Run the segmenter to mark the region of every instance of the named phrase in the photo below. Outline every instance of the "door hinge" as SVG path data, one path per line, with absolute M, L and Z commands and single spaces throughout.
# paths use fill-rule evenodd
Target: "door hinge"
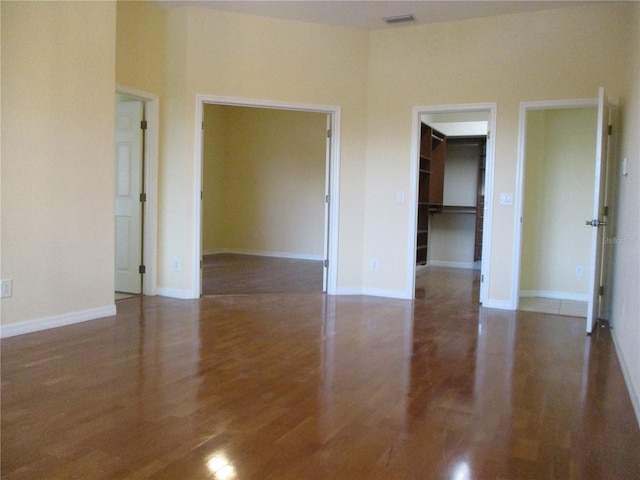
M 142 203 L 146 202 L 147 198 L 147 197 L 146 193 L 140 193 L 140 194 L 139 198 Z
M 602 296 L 604 295 L 604 292 L 605 290 L 603 285 L 602 284 L 599 288 L 599 295 Z
M 332 134 L 332 130 L 330 129 L 328 129 L 327 132 L 327 138 L 331 138 Z
M 325 259 L 323 263 L 324 264 L 324 268 L 328 268 L 328 259 Z
M 200 269 L 204 268 L 203 267 L 203 260 L 201 259 L 199 263 L 200 263 Z
M 148 125 L 148 124 L 146 120 L 142 120 L 141 123 L 140 127 L 142 130 L 146 130 Z
M 603 216 L 608 216 L 609 209 L 608 205 L 605 205 L 603 208 Z
M 482 274 L 481 277 L 481 283 L 484 283 L 484 274 Z
M 326 203 L 329 203 L 330 201 L 330 196 L 328 195 L 326 195 L 325 200 Z
M 204 121 L 202 121 L 201 124 L 201 129 L 204 130 Z
M 608 125 L 608 135 L 612 135 L 612 125 Z
M 144 265 L 140 265 L 139 268 L 139 274 L 145 274 L 146 272 L 146 267 Z
M 486 136 L 486 138 L 487 140 L 491 138 L 490 135 L 491 135 L 491 131 L 488 130 Z

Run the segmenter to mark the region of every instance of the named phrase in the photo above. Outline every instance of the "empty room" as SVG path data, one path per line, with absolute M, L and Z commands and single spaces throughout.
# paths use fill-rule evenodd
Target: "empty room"
M 1 479 L 68 478 L 101 479 L 613 479 L 640 478 L 640 135 L 640 2 L 203 1 L 3 2 L 1 6 L 1 342 L 0 471 Z M 310 275 L 271 268 L 227 278 L 214 257 L 313 264 Z M 482 114 L 483 132 L 460 135 L 427 116 L 446 113 Z M 573 312 L 521 308 L 525 299 L 538 298 L 585 303 Z M 431 147 L 442 145 L 445 135 L 452 154 L 442 171 L 440 198 L 423 193 L 436 189 L 437 157 Z M 555 134 L 558 124 L 581 128 L 579 154 Z M 446 189 L 463 169 L 471 182 L 453 197 Z M 574 119 L 539 109 L 588 109 L 588 118 Z M 136 148 L 123 147 L 122 130 L 136 131 Z M 135 118 L 118 114 L 125 103 L 135 104 Z M 130 274 L 131 287 L 119 287 L 124 265 Z M 439 131 L 422 141 L 423 123 Z M 117 301 L 113 292 L 125 289 L 133 294 Z M 240 290 L 224 290 L 239 278 Z M 473 165 L 461 152 L 473 151 Z

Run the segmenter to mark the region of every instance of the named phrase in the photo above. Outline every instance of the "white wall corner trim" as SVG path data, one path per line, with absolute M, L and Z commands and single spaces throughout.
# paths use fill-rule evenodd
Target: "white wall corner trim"
M 5 338 L 39 331 L 103 318 L 116 315 L 116 308 L 115 303 L 106 306 L 64 314 L 13 324 L 4 325 L 0 329 L 0 338 Z
M 617 335 L 615 330 L 612 331 L 612 336 L 617 356 L 629 394 L 639 427 L 640 427 L 640 392 L 636 389 L 632 379 L 632 373 L 618 343 Z

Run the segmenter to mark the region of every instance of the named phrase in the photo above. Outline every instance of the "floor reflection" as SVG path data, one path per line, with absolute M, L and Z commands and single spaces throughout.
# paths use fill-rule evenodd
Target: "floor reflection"
M 412 301 L 358 296 L 327 296 L 321 293 L 229 295 L 190 300 L 143 297 L 118 302 L 118 317 L 2 340 L 2 475 L 35 478 L 65 478 L 82 471 L 84 478 L 246 479 L 417 479 L 640 478 L 640 434 L 608 330 L 600 328 L 589 337 L 584 335 L 583 320 L 536 313 L 484 309 L 478 304 L 478 272 L 437 269 L 421 272 L 415 283 L 422 296 Z

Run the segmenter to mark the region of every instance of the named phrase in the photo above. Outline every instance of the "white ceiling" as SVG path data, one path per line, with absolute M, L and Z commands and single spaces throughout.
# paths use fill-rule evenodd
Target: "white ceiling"
M 152 0 L 164 8 L 177 8 L 181 6 L 192 6 L 307 22 L 366 29 L 394 28 L 419 23 L 433 23 L 532 11 L 570 6 L 598 0 L 576 0 L 572 1 L 538 0 L 530 1 L 490 0 L 348 0 L 194 0 L 174 1 Z M 382 18 L 396 15 L 412 14 L 417 21 L 406 24 L 387 25 Z

